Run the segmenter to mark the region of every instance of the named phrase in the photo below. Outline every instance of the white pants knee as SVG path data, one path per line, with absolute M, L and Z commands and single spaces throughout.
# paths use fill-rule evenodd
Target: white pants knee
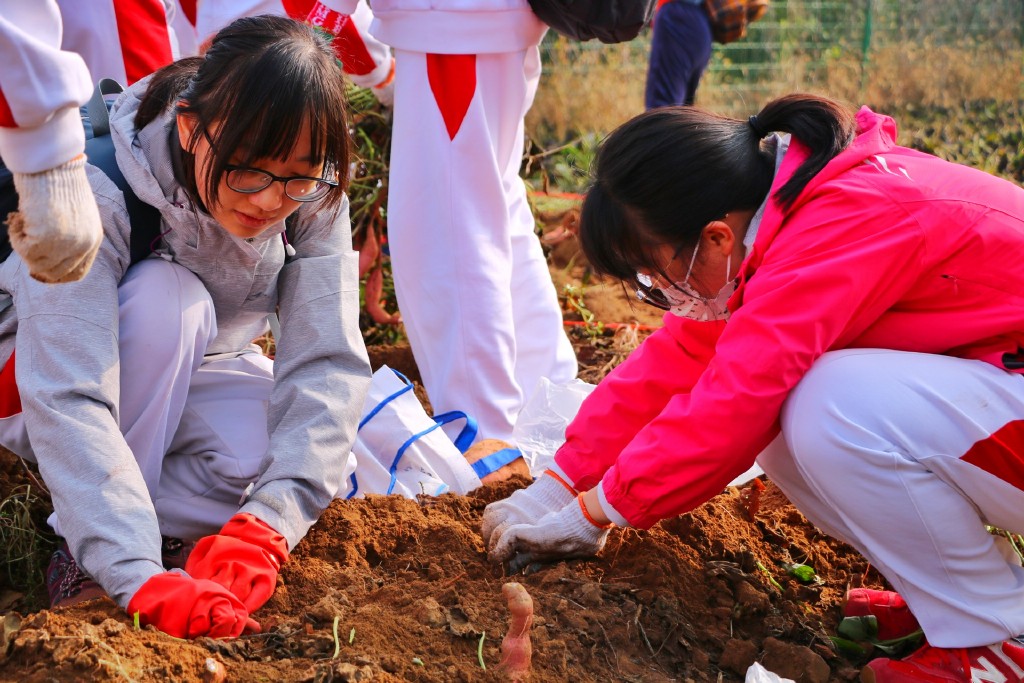
M 246 486 L 255 479 L 268 446 L 267 407 L 273 382 L 272 361 L 255 351 L 230 357 L 204 358 L 205 350 L 217 334 L 213 300 L 196 276 L 182 266 L 153 258 L 132 266 L 118 288 L 119 306 L 120 389 L 119 422 L 122 434 L 134 454 L 158 514 L 161 533 L 191 540 L 216 531 L 239 509 L 239 500 Z M 3 422 L 0 439 L 6 444 L 29 444 L 20 414 Z M 60 534 L 60 521 L 51 516 L 50 522 Z M 34 460 L 34 454 L 24 449 L 19 454 Z
M 857 548 L 905 598 L 934 647 L 963 647 L 989 644 L 1024 633 L 1024 568 L 1006 558 L 984 526 L 988 524 L 1019 533 L 1024 529 L 1024 439 L 1024 377 L 1007 373 L 983 362 L 934 355 L 863 349 L 826 353 L 798 385 L 782 409 L 782 435 L 757 460 L 767 474 L 814 525 Z
M 517 53 L 477 55 L 465 72 L 453 78 L 462 84 L 475 82 L 462 119 L 448 121 L 457 131 L 452 138 L 441 111 L 448 91 L 435 79 L 436 95 L 429 76 L 427 54 L 396 50 L 396 100 L 390 173 L 388 234 L 398 301 L 414 355 L 435 412 L 461 410 L 478 419 L 481 437 L 510 440 L 517 413 L 543 376 L 558 384 L 571 380 L 577 373 L 575 356 L 563 329 L 560 307 L 534 227 L 519 170 L 523 147 L 523 118 L 531 103 L 541 74 L 538 51 L 534 47 Z
M 205 350 L 217 334 L 212 300 L 200 281 L 186 268 L 151 258 L 133 267 L 120 286 L 121 427 L 138 462 L 154 502 L 162 534 L 191 540 L 217 531 L 238 510 L 245 487 L 255 480 L 268 447 L 267 408 L 273 383 L 273 362 L 256 351 L 225 357 L 204 357 Z M 177 307 L 181 316 L 170 315 Z

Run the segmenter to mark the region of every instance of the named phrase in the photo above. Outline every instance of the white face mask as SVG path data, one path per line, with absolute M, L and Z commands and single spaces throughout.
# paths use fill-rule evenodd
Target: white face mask
M 649 292 L 637 292 L 641 299 L 646 299 L 678 316 L 700 321 L 727 320 L 730 314 L 726 304 L 737 288 L 737 281 L 731 277 L 731 254 L 727 259 L 726 283 L 714 297 L 703 296 L 688 284 L 699 246 L 699 241 L 695 248 L 683 282 L 675 282 L 664 288 L 652 288 L 653 280 L 647 275 L 638 273 L 637 278 L 641 285 L 649 288 Z

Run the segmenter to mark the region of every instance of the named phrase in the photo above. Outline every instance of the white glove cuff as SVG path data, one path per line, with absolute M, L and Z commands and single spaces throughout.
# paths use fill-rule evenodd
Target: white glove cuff
M 582 501 L 578 500 L 567 506 L 569 513 L 563 517 L 566 525 L 564 537 L 582 539 L 593 542 L 599 546 L 603 546 L 605 537 L 610 533 L 610 527 L 601 527 L 596 525 L 588 519 L 584 512 Z
M 533 499 L 550 511 L 555 511 L 560 509 L 576 498 L 576 492 L 571 490 L 558 476 L 546 470 L 528 489 Z
M 33 201 L 46 202 L 53 202 L 59 205 L 76 207 L 83 203 L 96 203 L 85 170 L 85 155 L 79 155 L 73 159 L 52 169 L 38 173 L 24 174 L 14 172 L 13 176 L 19 197 L 19 205 L 32 206 Z

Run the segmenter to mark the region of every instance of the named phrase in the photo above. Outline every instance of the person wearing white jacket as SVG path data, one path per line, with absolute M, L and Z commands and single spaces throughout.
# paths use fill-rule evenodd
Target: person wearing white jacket
M 84 132 L 76 109 L 87 100 L 97 79 L 110 78 L 129 85 L 177 57 L 177 41 L 170 25 L 176 9 L 170 0 L 49 0 L 29 3 L 16 0 L 0 0 L 0 57 L 5 65 L 0 78 L 0 183 L 6 182 L 10 172 L 18 194 L 19 213 L 14 215 L 8 236 L 13 247 L 23 257 L 35 278 L 48 283 L 79 280 L 88 271 L 102 235 L 98 214 L 84 173 Z
M 524 145 L 524 119 L 535 94 L 541 71 L 539 44 L 547 28 L 534 14 L 526 0 L 374 0 L 371 35 L 394 48 L 396 60 L 395 99 L 388 202 L 388 237 L 399 306 L 419 371 L 435 412 L 461 410 L 478 419 L 480 437 L 511 441 L 517 414 L 543 377 L 557 384 L 570 381 L 577 373 L 576 358 L 563 328 L 560 308 L 519 173 Z
M 86 178 L 84 150 L 85 138 L 78 111 L 93 91 L 89 71 L 81 56 L 61 49 L 62 25 L 60 12 L 55 0 L 0 0 L 0 109 L 0 186 L 12 182 L 17 191 L 19 212 L 11 215 L 7 234 L 14 250 L 21 256 L 33 277 L 47 284 L 79 280 L 88 272 L 103 237 L 99 215 Z

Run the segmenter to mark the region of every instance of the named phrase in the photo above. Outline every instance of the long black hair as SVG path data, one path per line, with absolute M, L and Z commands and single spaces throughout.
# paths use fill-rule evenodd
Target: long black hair
M 204 56 L 179 59 L 154 74 L 136 114 L 135 127 L 141 129 L 174 104 L 178 112 L 193 115 L 197 122 L 187 146 L 190 150 L 201 137 L 208 138 L 213 156 L 203 179 L 210 202 L 217 202 L 219 182 L 234 155 L 243 166 L 261 158 L 285 158 L 295 145 L 303 125 L 308 122 L 311 131 L 310 162 L 337 176 L 339 184 L 324 200 L 327 206 L 338 207 L 347 188 L 350 146 L 343 75 L 327 38 L 305 24 L 283 17 L 266 15 L 238 19 L 218 32 Z M 185 150 L 183 167 L 187 192 L 198 202 L 197 182 L 191 155 Z
M 655 108 L 630 120 L 611 133 L 600 148 L 593 169 L 594 181 L 583 202 L 579 230 L 582 249 L 595 271 L 634 283 L 638 269 L 658 270 L 664 266 L 655 262 L 654 248 L 668 243 L 678 250 L 697 245 L 704 226 L 732 211 L 757 209 L 771 189 L 775 167 L 774 152 L 762 142 L 768 131 L 788 132 L 810 149 L 811 154 L 774 196 L 784 206 L 790 206 L 813 176 L 852 141 L 855 128 L 853 116 L 837 102 L 813 95 L 793 94 L 772 101 L 750 120 L 738 120 L 688 106 Z

